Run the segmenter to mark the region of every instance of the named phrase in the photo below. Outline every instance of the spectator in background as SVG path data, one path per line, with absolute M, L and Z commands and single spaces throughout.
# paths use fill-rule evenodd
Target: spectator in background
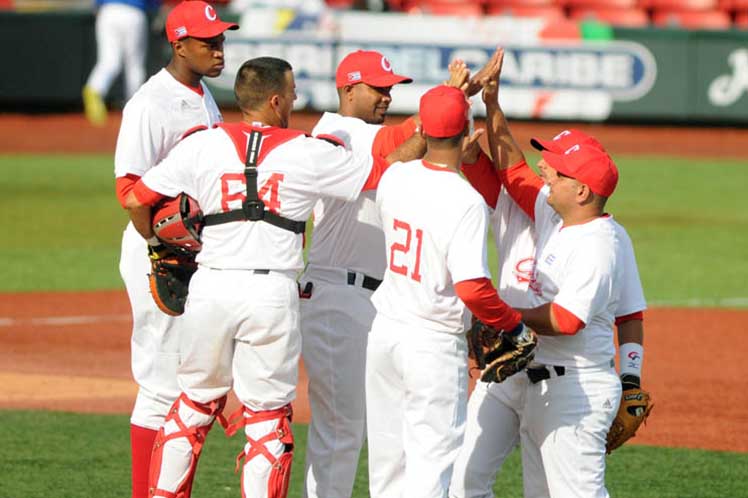
M 117 75 L 124 69 L 125 85 L 125 96 L 128 100 L 143 83 L 146 75 L 145 63 L 147 51 L 148 24 L 147 17 L 148 12 L 159 7 L 161 0 L 96 0 L 97 11 L 96 22 L 97 61 L 82 91 L 85 114 L 90 123 L 96 126 L 103 126 L 107 119 L 107 111 L 104 99 Z

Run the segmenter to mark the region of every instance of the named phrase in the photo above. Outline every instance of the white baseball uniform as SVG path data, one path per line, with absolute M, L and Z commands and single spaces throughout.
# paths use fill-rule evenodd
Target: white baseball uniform
M 132 424 L 157 431 L 163 425 L 164 417 L 179 394 L 176 378 L 176 370 L 179 363 L 176 319 L 165 314 L 158 309 L 151 296 L 148 279 L 150 267 L 146 242 L 130 223 L 124 230 L 120 263 L 120 272 L 126 286 L 133 313 L 133 332 L 131 344 L 131 358 L 133 377 L 140 386 L 131 419 Z M 128 176 L 140 177 L 161 161 L 180 140 L 185 133 L 201 125 L 209 127 L 222 120 L 220 112 L 207 87 L 201 83 L 201 94 L 177 81 L 166 69 L 162 69 L 145 83 L 125 106 L 115 153 L 115 174 L 118 178 Z
M 370 492 L 372 497 L 446 497 L 454 460 L 461 444 L 465 421 L 468 379 L 466 342 L 464 332 L 465 307 L 456 294 L 454 284 L 462 281 L 490 277 L 485 252 L 488 212 L 482 197 L 454 172 L 419 160 L 393 164 L 383 177 L 377 192 L 377 202 L 386 238 L 387 268 L 383 282 L 372 298 L 377 311 L 369 338 L 366 371 L 366 389 Z
M 238 398 L 250 413 L 278 410 L 294 400 L 301 343 L 296 275 L 303 268 L 302 236 L 266 223 L 242 221 L 204 227 L 202 235 L 203 248 L 196 258 L 199 266 L 191 281 L 179 336 L 181 363 L 178 369 L 179 387 L 191 402 L 207 404 L 226 395 L 232 386 Z M 263 138 L 258 165 L 258 192 L 268 208 L 287 219 L 306 221 L 321 194 L 352 202 L 359 195 L 372 169 L 371 154 L 356 154 L 296 131 L 241 123 L 202 132 L 179 144 L 161 164 L 143 177 L 143 183 L 151 190 L 170 197 L 184 192 L 197 200 L 206 215 L 240 208 L 246 193 L 243 152 L 251 129 L 262 130 Z M 258 479 L 256 475 L 270 472 L 270 462 L 264 458 L 252 458 L 258 446 L 265 446 L 271 453 L 282 454 L 280 441 L 257 442 L 259 438 L 273 432 L 271 428 L 253 422 L 244 429 L 250 441 L 245 449 L 247 460 L 242 477 L 242 490 L 247 496 L 268 497 L 267 480 Z M 189 455 L 191 448 L 185 436 L 167 441 L 157 488 L 168 491 L 176 490 L 190 460 L 165 459 L 170 444 Z M 197 428 L 212 423 L 212 416 L 181 404 L 182 420 L 191 418 Z M 181 429 L 171 421 L 166 427 L 167 436 Z
M 383 276 L 386 262 L 384 236 L 379 223 L 374 191 L 367 191 L 351 202 L 329 197 L 320 198 L 313 211 L 314 228 L 305 271 L 300 280 L 301 289 L 313 284 L 311 295 L 301 300 L 302 355 L 309 378 L 309 399 L 312 415 L 307 439 L 304 496 L 312 498 L 347 498 L 351 495 L 366 428 L 365 394 L 364 385 L 367 337 L 376 312 L 370 299 Z M 343 141 L 348 149 L 384 156 L 412 134 L 415 124 L 382 127 L 359 119 L 329 112 L 324 114 L 313 130 L 312 135 L 334 135 Z
M 97 45 L 97 61 L 87 81 L 87 85 L 103 97 L 107 94 L 113 82 L 124 67 L 125 96 L 128 100 L 145 81 L 148 27 L 147 10 L 157 7 L 160 2 L 152 0 L 97 0 L 98 8 L 95 25 Z
M 487 498 L 493 496 L 492 487 L 497 473 L 506 458 L 519 442 L 522 446 L 525 496 L 604 496 L 604 457 L 605 435 L 615 413 L 620 395 L 615 396 L 615 386 L 620 384 L 604 360 L 612 357 L 612 326 L 608 338 L 606 325 L 597 348 L 605 353 L 590 362 L 601 366 L 589 366 L 590 359 L 568 344 L 569 337 L 551 338 L 563 342 L 561 351 L 536 358 L 536 362 L 565 367 L 562 376 L 553 366 L 548 370 L 553 378 L 533 384 L 526 375 L 517 375 L 500 384 L 478 383 L 470 398 L 464 444 L 457 459 L 450 491 L 450 498 Z M 494 217 L 494 231 L 499 252 L 499 292 L 512 306 L 533 307 L 554 298 L 554 291 L 548 288 L 543 296 L 542 280 L 533 280 L 534 260 L 535 230 L 533 222 L 502 188 Z M 593 235 L 581 236 L 579 227 L 558 228 L 559 219 L 545 201 L 545 190 L 536 199 L 535 218 L 545 229 L 538 247 L 543 263 L 540 267 L 560 262 L 574 242 L 594 236 L 595 225 L 606 225 L 602 230 L 609 236 L 611 231 L 620 251 L 618 265 L 624 269 L 618 282 L 620 296 L 614 316 L 623 316 L 646 309 L 631 241 L 623 228 L 611 218 L 598 220 L 583 227 Z M 595 456 L 585 455 L 591 462 L 572 473 L 568 467 L 574 453 L 587 450 Z M 580 438 L 569 437 L 568 429 L 557 429 L 561 424 L 579 428 Z M 552 397 L 559 406 L 558 410 L 539 406 Z M 566 241 L 556 239 L 549 247 L 543 247 L 553 235 L 566 235 Z M 538 354 L 548 345 L 547 336 L 541 336 Z M 594 408 L 585 398 L 602 400 Z M 544 439 L 555 430 L 553 444 Z M 564 351 L 573 353 L 573 361 L 564 358 Z M 587 333 L 584 328 L 571 339 Z

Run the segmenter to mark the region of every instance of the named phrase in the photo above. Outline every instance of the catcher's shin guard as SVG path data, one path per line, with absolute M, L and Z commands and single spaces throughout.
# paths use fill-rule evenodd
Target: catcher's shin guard
M 165 419 L 165 423 L 158 433 L 153 449 L 149 477 L 149 496 L 163 498 L 189 498 L 198 460 L 206 437 L 211 428 L 216 417 L 223 419 L 221 413 L 226 401 L 226 396 L 207 404 L 193 402 L 183 392 L 173 405 Z
M 253 411 L 246 407 L 241 408 L 231 415 L 225 434 L 231 436 L 244 426 L 247 443 L 237 457 L 236 471 L 243 460 L 241 484 L 242 498 L 286 498 L 293 455 L 294 440 L 290 425 L 292 414 L 291 404 L 278 409 L 265 411 Z

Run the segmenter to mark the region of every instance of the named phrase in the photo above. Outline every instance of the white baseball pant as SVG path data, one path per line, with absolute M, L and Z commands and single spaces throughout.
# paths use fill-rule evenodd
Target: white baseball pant
M 145 81 L 146 72 L 145 65 L 147 50 L 148 22 L 146 13 L 142 10 L 132 6 L 120 3 L 107 3 L 101 6 L 97 14 L 95 27 L 97 44 L 97 61 L 86 83 L 104 97 L 109 90 L 113 82 L 124 67 L 124 77 L 126 98 L 129 99 Z
M 417 328 L 376 315 L 370 335 L 367 354 L 366 391 L 368 429 L 370 494 L 372 498 L 446 498 L 455 459 L 462 443 L 466 414 L 468 383 L 467 348 L 464 334 L 452 334 Z
M 131 342 L 131 366 L 133 377 L 139 387 L 134 407 L 131 416 L 131 424 L 153 430 L 157 430 L 163 425 L 165 417 L 180 392 L 177 382 L 176 374 L 179 363 L 179 317 L 172 317 L 161 312 L 154 302 L 150 290 L 148 276 L 151 270 L 146 240 L 129 223 L 123 234 L 119 270 L 126 287 L 131 306 L 133 319 L 133 328 Z
M 563 375 L 559 375 L 553 367 L 547 368 L 551 377 L 533 384 L 525 372 L 521 372 L 499 384 L 478 383 L 469 403 L 469 416 L 465 434 L 465 441 L 456 462 L 449 498 L 481 498 L 493 496 L 492 488 L 497 471 L 519 440 L 522 454 L 524 497 L 529 498 L 563 498 L 571 496 L 605 498 L 609 496 L 605 486 L 605 448 L 607 432 L 617 411 L 621 392 L 621 385 L 614 368 L 608 365 L 586 368 L 566 367 Z
M 363 275 L 356 273 L 352 284 L 348 284 L 348 270 L 315 267 L 310 265 L 299 280 L 302 289 L 311 281 L 313 285 L 311 297 L 301 299 L 302 354 L 309 379 L 309 400 L 312 414 L 307 439 L 304 497 L 315 498 L 347 498 L 351 496 L 366 428 L 365 387 L 365 369 L 368 334 L 376 312 L 370 300 L 373 291 L 362 287 Z
M 264 270 L 218 270 L 200 266 L 191 281 L 180 336 L 181 363 L 178 369 L 179 386 L 186 397 L 174 405 L 182 425 L 169 421 L 154 448 L 163 440 L 162 457 L 151 462 L 152 485 L 161 492 L 156 496 L 165 496 L 183 489 L 185 479 L 191 480 L 195 470 L 195 458 L 216 415 L 212 407 L 232 389 L 246 409 L 241 415 L 249 423 L 243 427 L 248 441 L 244 448 L 246 461 L 242 474 L 242 494 L 259 498 L 281 496 L 271 490 L 276 470 L 273 461 L 287 455 L 279 429 L 288 434 L 285 417 L 272 412 L 284 410 L 295 398 L 301 342 L 299 327 L 298 291 L 294 271 L 281 272 Z M 203 432 L 196 442 L 190 439 L 191 431 Z

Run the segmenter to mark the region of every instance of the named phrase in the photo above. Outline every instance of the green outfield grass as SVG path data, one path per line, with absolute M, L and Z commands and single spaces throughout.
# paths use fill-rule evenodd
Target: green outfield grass
M 38 498 L 50 496 L 57 498 L 120 498 L 129 496 L 129 424 L 127 416 L 87 416 L 56 412 L 0 412 L 0 424 L 6 428 L 0 458 L 3 480 L 0 490 L 0 498 Z M 646 447 L 629 445 L 622 448 L 608 458 L 607 486 L 614 498 L 739 498 L 748 496 L 748 455 L 744 454 Z M 193 492 L 193 498 L 235 498 L 240 496 L 238 476 L 234 474 L 234 459 L 242 445 L 241 436 L 227 439 L 216 426 L 210 435 L 202 456 Z M 510 458 L 499 476 L 494 489 L 498 498 L 517 498 L 522 496 L 520 460 L 516 451 Z M 298 449 L 295 454 L 289 498 L 297 498 L 301 495 L 306 426 L 295 424 L 294 429 Z M 365 454 L 360 463 L 353 498 L 368 497 Z
M 608 208 L 627 228 L 634 242 L 646 296 L 653 305 L 714 305 L 748 307 L 748 257 L 748 211 L 743 205 L 743 191 L 748 183 L 748 164 L 731 161 L 690 160 L 647 157 L 617 157 L 622 177 Z M 81 155 L 83 156 L 0 156 L 0 202 L 2 206 L 4 241 L 0 250 L 1 279 L 0 291 L 81 290 L 122 288 L 117 268 L 120 237 L 127 218 L 114 197 L 112 156 Z M 493 267 L 496 260 L 493 249 L 489 248 Z
M 748 211 L 742 205 L 742 190 L 748 182 L 748 165 L 739 162 L 617 157 L 622 178 L 608 209 L 628 228 L 634 242 L 646 295 L 651 305 L 712 305 L 748 307 L 748 257 Z M 0 204 L 3 214 L 3 242 L 0 246 L 0 291 L 94 290 L 123 288 L 117 270 L 121 232 L 128 218 L 115 200 L 111 156 L 17 156 L 0 156 Z M 42 412 L 0 411 L 0 424 L 5 430 L 0 452 L 0 498 L 32 498 L 52 496 L 59 498 L 101 498 L 129 496 L 128 417 Z M 748 498 L 748 454 L 648 447 L 627 445 L 608 458 L 608 486 L 613 498 Z M 216 428 L 206 446 L 193 494 L 195 498 L 239 497 L 239 480 L 233 473 L 234 458 L 242 444 L 240 438 L 226 439 Z M 494 486 L 498 498 L 522 497 L 519 455 L 512 454 Z M 297 449 L 289 497 L 300 497 L 306 428 L 296 424 Z M 362 457 L 353 498 L 367 497 L 366 459 Z M 491 263 L 495 266 L 495 252 L 489 246 Z

